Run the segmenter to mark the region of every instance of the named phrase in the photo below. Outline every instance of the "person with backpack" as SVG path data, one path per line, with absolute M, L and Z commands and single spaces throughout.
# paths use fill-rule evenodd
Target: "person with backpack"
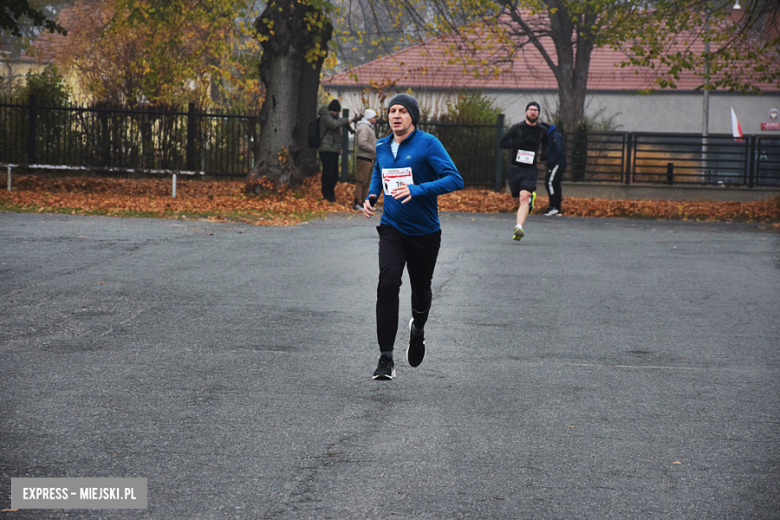
M 562 134 L 556 126 L 551 124 L 548 130 L 548 150 L 546 158 L 547 166 L 547 171 L 545 179 L 545 186 L 547 190 L 549 198 L 549 205 L 544 215 L 547 216 L 562 216 L 562 200 L 561 181 L 567 165 L 566 150 Z
M 338 166 L 339 158 L 342 148 L 342 127 L 348 127 L 352 121 L 346 117 L 339 117 L 341 109 L 340 101 L 334 99 L 326 106 L 321 106 L 318 112 L 319 120 L 319 135 L 321 139 L 318 149 L 320 160 L 322 165 L 321 186 L 323 198 L 331 203 L 335 202 L 335 187 L 338 180 L 339 170 Z

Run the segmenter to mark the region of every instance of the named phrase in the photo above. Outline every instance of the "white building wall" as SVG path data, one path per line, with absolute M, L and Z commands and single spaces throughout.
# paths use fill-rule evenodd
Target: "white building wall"
M 597 119 L 612 119 L 617 131 L 648 132 L 703 133 L 703 92 L 684 92 L 662 91 L 646 95 L 617 92 L 594 92 L 586 97 L 586 114 Z M 709 134 L 731 134 L 731 121 L 730 108 L 734 108 L 745 135 L 780 136 L 780 132 L 761 131 L 761 122 L 770 122 L 769 113 L 771 109 L 780 109 L 780 94 L 745 95 L 715 92 L 709 94 Z M 542 120 L 549 120 L 558 106 L 557 91 L 541 91 L 493 92 L 487 91 L 483 93 L 494 100 L 495 105 L 503 109 L 509 123 L 520 122 L 524 117 L 525 106 L 531 101 L 538 101 L 542 106 Z M 340 96 L 343 108 L 349 108 L 351 115 L 366 108 L 372 108 L 381 114 L 383 107 L 377 94 L 368 95 L 357 89 L 326 89 L 330 96 Z M 446 112 L 446 103 L 454 94 L 444 91 L 416 91 L 412 89 L 411 93 L 415 96 L 423 109 L 435 116 Z M 390 95 L 383 100 L 385 105 L 390 100 Z
M 644 96 L 625 93 L 597 93 L 588 97 L 588 114 L 603 108 L 605 114 L 617 114 L 615 121 L 619 126 L 618 130 L 636 132 L 664 132 L 703 133 L 704 94 L 700 92 L 670 92 L 656 93 Z M 745 95 L 714 92 L 709 94 L 709 117 L 708 134 L 731 134 L 731 108 L 733 107 L 745 135 L 780 135 L 780 132 L 761 131 L 761 123 L 770 121 L 769 116 L 770 108 L 780 108 L 780 94 Z

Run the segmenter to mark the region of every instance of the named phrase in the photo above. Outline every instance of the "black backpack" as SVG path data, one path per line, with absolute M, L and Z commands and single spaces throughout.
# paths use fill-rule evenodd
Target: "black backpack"
M 308 127 L 308 146 L 312 148 L 319 148 L 322 141 L 322 137 L 319 130 L 321 117 L 319 117 L 310 123 Z

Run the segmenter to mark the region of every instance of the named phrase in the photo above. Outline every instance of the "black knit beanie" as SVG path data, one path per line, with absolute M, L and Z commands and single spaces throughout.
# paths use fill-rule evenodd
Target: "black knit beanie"
M 541 112 L 541 108 L 538 102 L 534 101 L 532 101 L 528 103 L 525 110 L 527 111 L 529 107 L 534 106 Z
M 341 107 L 340 103 L 337 99 L 333 99 L 328 106 L 328 110 L 331 111 L 339 112 L 341 111 Z
M 390 101 L 388 105 L 388 120 L 389 118 L 389 109 L 394 105 L 398 104 L 404 106 L 410 114 L 413 125 L 417 127 L 420 117 L 420 110 L 417 101 L 411 96 L 405 93 L 401 93 L 394 96 Z

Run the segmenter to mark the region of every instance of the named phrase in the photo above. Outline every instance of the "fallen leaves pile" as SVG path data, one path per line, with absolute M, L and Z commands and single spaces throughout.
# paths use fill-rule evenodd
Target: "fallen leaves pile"
M 331 213 L 352 212 L 354 185 L 340 182 L 336 187 L 336 204 L 322 200 L 319 177 L 308 178 L 297 190 L 281 190 L 265 189 L 259 195 L 247 194 L 242 181 L 179 179 L 176 186 L 176 198 L 172 198 L 172 179 L 132 179 L 84 176 L 17 175 L 13 175 L 13 191 L 0 190 L 0 210 L 6 211 L 194 219 L 203 219 L 220 222 L 238 221 L 259 225 L 281 226 L 295 224 Z M 564 198 L 564 212 L 566 216 L 665 219 L 730 222 L 734 221 L 769 223 L 780 229 L 780 197 L 752 202 L 710 202 L 654 201 Z M 439 197 L 440 211 L 490 213 L 510 213 L 516 211 L 510 195 L 485 189 L 470 188 Z M 542 213 L 549 201 L 540 195 L 537 199 L 535 213 Z M 0 174 L 0 187 L 5 185 L 5 176 Z
M 774 223 L 780 222 L 780 197 L 752 202 L 716 202 L 653 200 L 618 200 L 566 197 L 564 192 L 563 211 L 566 216 L 608 218 L 644 218 L 662 220 L 685 220 L 730 222 L 734 221 L 747 222 Z M 480 189 L 468 189 L 439 197 L 439 208 L 444 211 L 495 213 L 512 212 L 516 211 L 509 194 Z M 539 195 L 536 200 L 535 214 L 541 214 L 547 209 L 548 198 Z
M 291 225 L 330 213 L 351 211 L 346 201 L 351 201 L 354 187 L 346 183 L 337 185 L 336 192 L 339 203 L 332 204 L 322 200 L 318 179 L 308 179 L 302 188 L 296 191 L 287 190 L 279 191 L 267 190 L 258 195 L 246 194 L 244 183 L 239 181 L 208 181 L 178 178 L 176 185 L 176 198 L 172 197 L 172 179 L 135 179 L 76 176 L 70 177 L 38 175 L 14 175 L 12 190 L 0 192 L 0 210 L 48 213 L 61 213 L 116 216 L 203 219 L 218 222 L 239 221 L 260 225 L 280 226 Z

